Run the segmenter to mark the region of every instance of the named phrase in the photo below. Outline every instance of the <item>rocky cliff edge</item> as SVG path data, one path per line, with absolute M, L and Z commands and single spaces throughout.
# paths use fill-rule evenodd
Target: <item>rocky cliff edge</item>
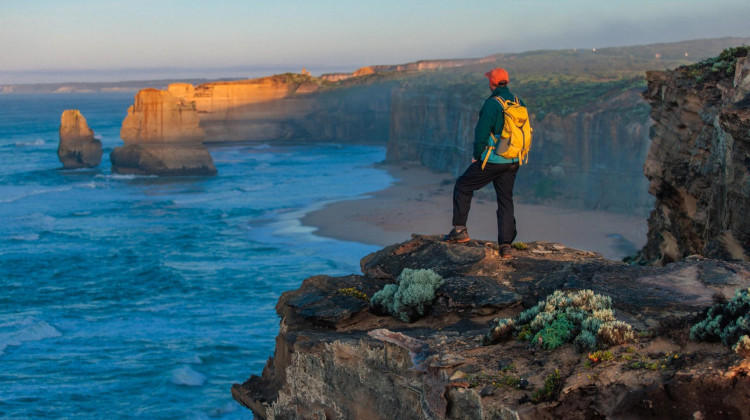
M 600 255 L 542 242 L 531 243 L 526 250 L 514 250 L 512 261 L 505 263 L 498 256 L 495 243 L 475 241 L 464 244 L 446 244 L 436 237 L 416 236 L 411 240 L 366 256 L 361 262 L 362 274 L 339 277 L 317 276 L 306 279 L 298 290 L 283 293 L 276 308 L 281 320 L 275 351 L 261 374 L 231 388 L 233 397 L 261 418 L 371 419 L 390 418 L 417 419 L 630 418 L 750 418 L 750 362 L 720 343 L 699 343 L 688 340 L 687 331 L 697 313 L 722 296 L 730 296 L 736 289 L 750 287 L 750 265 L 694 257 L 662 267 L 639 267 L 603 259 Z M 611 297 L 617 318 L 632 325 L 638 334 L 633 342 L 610 348 L 607 361 L 577 352 L 569 343 L 555 350 L 546 350 L 526 341 L 511 339 L 492 345 L 481 344 L 495 317 L 511 317 L 557 290 L 588 289 Z M 431 268 L 445 279 L 425 317 L 411 324 L 374 313 L 367 298 L 396 279 L 405 268 Z M 534 397 L 551 386 L 556 391 L 546 400 Z
M 652 143 L 644 167 L 644 172 L 650 182 L 649 191 L 657 200 L 648 222 L 649 228 L 647 245 L 635 259 L 641 263 L 662 264 L 679 260 L 691 254 L 699 254 L 716 258 L 746 261 L 750 261 L 750 218 L 746 217 L 750 210 L 750 84 L 749 46 L 725 50 L 720 56 L 692 66 L 684 66 L 668 72 L 651 72 L 647 73 L 648 89 L 643 96 L 651 105 L 651 117 L 654 122 L 651 132 Z

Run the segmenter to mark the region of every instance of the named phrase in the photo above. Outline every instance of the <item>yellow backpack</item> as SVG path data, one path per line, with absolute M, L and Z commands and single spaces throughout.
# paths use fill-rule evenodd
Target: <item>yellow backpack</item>
M 490 147 L 482 166 L 483 169 L 494 148 L 494 153 L 507 159 L 511 159 L 518 158 L 521 165 L 528 162 L 528 154 L 531 147 L 532 135 L 533 131 L 528 120 L 529 120 L 528 111 L 526 107 L 521 104 L 517 97 L 512 100 L 504 100 L 496 95 L 494 99 L 503 106 L 504 120 L 503 130 L 498 140 L 491 132 L 492 139 L 495 145 Z

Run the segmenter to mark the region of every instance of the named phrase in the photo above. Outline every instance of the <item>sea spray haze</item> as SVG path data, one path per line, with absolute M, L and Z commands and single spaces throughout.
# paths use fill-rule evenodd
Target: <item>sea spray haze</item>
M 315 273 L 344 274 L 358 271 L 358 260 L 375 247 L 316 237 L 298 221 L 303 214 L 327 201 L 349 198 L 386 187 L 392 178 L 368 165 L 384 160 L 384 148 L 371 146 L 305 145 L 296 146 L 240 145 L 210 149 L 220 176 L 169 178 L 111 175 L 107 155 L 120 144 L 119 127 L 133 94 L 110 94 L 4 95 L 0 99 L 0 254 L 0 417 L 99 418 L 135 417 L 160 418 L 211 417 L 246 418 L 248 413 L 231 400 L 229 388 L 240 377 L 260 371 L 271 352 L 278 327 L 274 306 L 281 292 L 298 287 L 301 280 Z M 60 115 L 65 108 L 79 108 L 103 143 L 104 155 L 100 168 L 63 171 L 56 155 Z

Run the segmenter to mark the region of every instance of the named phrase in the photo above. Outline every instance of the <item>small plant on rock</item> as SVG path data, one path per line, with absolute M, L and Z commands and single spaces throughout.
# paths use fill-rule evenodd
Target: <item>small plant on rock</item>
M 614 355 L 609 351 L 596 351 L 596 352 L 588 354 L 588 360 L 592 362 L 593 363 L 598 363 L 604 361 L 609 361 L 614 360 Z
M 697 341 L 720 341 L 731 348 L 740 355 L 750 351 L 750 288 L 737 290 L 730 301 L 723 303 L 718 303 L 708 308 L 703 319 L 694 325 L 690 330 L 690 339 Z
M 538 403 L 556 400 L 560 394 L 562 390 L 564 382 L 560 375 L 559 369 L 555 369 L 555 371 L 546 377 L 544 386 L 533 393 L 531 397 L 532 402 Z
M 444 282 L 441 276 L 431 269 L 413 269 L 405 268 L 398 277 L 398 284 L 389 284 L 372 296 L 371 301 L 372 305 L 406 322 L 412 322 L 425 314 L 435 297 L 435 292 Z
M 556 291 L 538 304 L 523 312 L 516 319 L 498 319 L 485 339 L 485 344 L 496 343 L 516 333 L 519 339 L 531 341 L 549 350 L 559 347 L 565 343 L 573 342 L 579 352 L 592 351 L 599 347 L 608 347 L 634 340 L 634 333 L 631 326 L 621 321 L 616 321 L 611 306 L 611 297 L 595 294 L 592 290 L 568 291 Z
M 369 301 L 369 298 L 366 293 L 365 293 L 361 291 L 355 287 L 350 287 L 348 288 L 343 288 L 338 290 L 338 293 L 344 295 L 351 296 L 364 301 Z

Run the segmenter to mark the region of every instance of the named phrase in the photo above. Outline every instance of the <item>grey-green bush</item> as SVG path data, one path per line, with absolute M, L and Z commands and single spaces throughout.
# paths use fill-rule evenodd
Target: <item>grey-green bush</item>
M 615 319 L 614 312 L 611 308 L 611 297 L 597 294 L 590 290 L 564 292 L 556 291 L 534 306 L 523 312 L 515 319 L 498 319 L 485 339 L 485 344 L 492 344 L 509 337 L 514 333 L 520 332 L 519 336 L 530 340 L 535 343 L 540 342 L 545 349 L 553 349 L 572 341 L 579 352 L 594 350 L 598 347 L 606 347 L 634 340 L 634 333 L 630 325 Z
M 435 297 L 435 292 L 444 282 L 441 276 L 431 269 L 413 269 L 405 268 L 398 277 L 398 285 L 390 284 L 374 294 L 371 299 L 372 305 L 381 307 L 388 313 L 406 322 L 412 322 L 425 314 Z
M 724 344 L 733 348 L 735 352 L 742 354 L 750 349 L 750 312 L 750 288 L 737 290 L 731 300 L 725 303 L 718 303 L 707 309 L 704 318 L 693 326 L 690 331 L 690 339 L 697 341 L 720 341 Z

